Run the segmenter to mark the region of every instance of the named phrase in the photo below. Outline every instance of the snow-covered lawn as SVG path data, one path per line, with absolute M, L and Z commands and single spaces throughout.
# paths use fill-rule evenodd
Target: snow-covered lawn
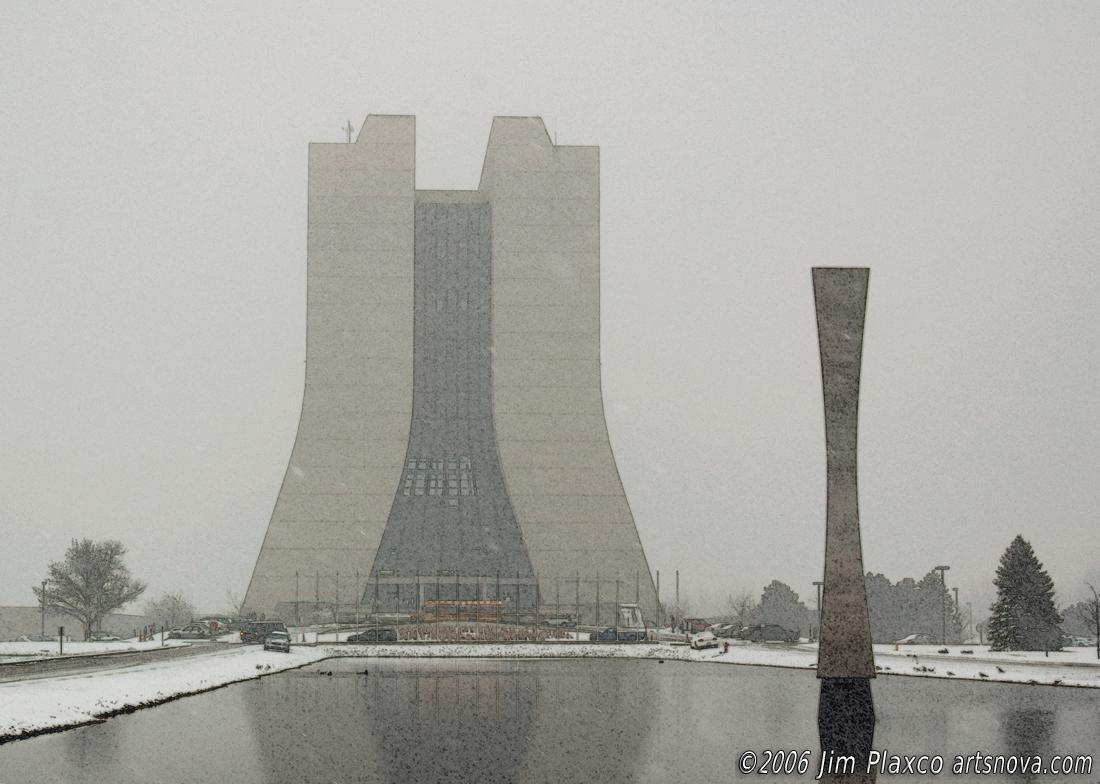
M 931 658 L 942 657 L 955 657 L 978 658 L 992 661 L 1012 663 L 1029 662 L 1041 662 L 1047 664 L 1054 664 L 1067 662 L 1088 664 L 1100 666 L 1095 647 L 1068 647 L 1060 651 L 1051 652 L 1047 655 L 1040 651 L 1012 651 L 994 652 L 990 650 L 988 645 L 909 645 L 877 644 L 873 646 L 876 656 L 880 654 L 891 655 L 897 654 Z M 948 654 L 938 654 L 944 647 L 948 650 Z M 972 651 L 964 655 L 963 651 Z
M 0 683 L 0 738 L 9 738 L 93 722 L 115 713 L 170 700 L 180 696 L 204 691 L 231 683 L 309 664 L 325 658 L 330 654 L 322 648 L 294 647 L 289 654 L 263 651 L 259 646 L 241 646 L 199 656 L 180 658 L 121 669 L 46 678 Z
M 15 642 L 0 642 L 0 662 L 42 658 L 59 655 L 57 641 L 19 641 Z M 126 640 L 106 642 L 64 642 L 64 656 L 118 651 L 145 650 L 161 647 L 159 639 L 153 641 L 139 642 L 135 640 Z M 190 643 L 182 640 L 165 640 L 164 646 L 186 645 Z

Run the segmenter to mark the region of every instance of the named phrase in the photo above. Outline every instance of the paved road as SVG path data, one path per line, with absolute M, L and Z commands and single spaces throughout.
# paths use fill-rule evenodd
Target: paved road
M 198 655 L 205 655 L 227 650 L 236 646 L 232 644 L 199 641 L 186 646 L 175 646 L 137 651 L 121 651 L 45 658 L 38 660 L 26 660 L 15 662 L 0 663 L 0 682 L 6 682 L 49 677 L 83 671 L 123 668 L 153 662 Z

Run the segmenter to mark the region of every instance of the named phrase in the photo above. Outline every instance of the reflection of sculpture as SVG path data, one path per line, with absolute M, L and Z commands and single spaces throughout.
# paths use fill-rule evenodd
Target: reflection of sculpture
M 858 514 L 857 475 L 857 442 L 858 400 L 863 330 L 869 270 L 865 268 L 814 268 L 813 278 L 823 385 L 827 462 L 827 509 L 824 583 L 817 677 L 823 680 L 819 708 L 819 733 L 823 749 L 853 755 L 864 761 L 873 741 L 874 717 L 869 680 L 875 676 L 863 573 Z

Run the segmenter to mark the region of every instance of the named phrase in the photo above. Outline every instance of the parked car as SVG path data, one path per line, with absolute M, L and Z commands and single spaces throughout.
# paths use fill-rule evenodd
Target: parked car
M 88 641 L 93 642 L 99 642 L 120 641 L 120 638 L 107 632 L 99 631 L 92 631 L 88 637 Z
M 265 636 L 263 643 L 263 650 L 279 651 L 289 653 L 290 649 L 290 641 L 289 634 L 285 631 L 274 630 Z
M 231 619 L 226 616 L 203 616 L 198 620 L 208 625 L 212 634 L 222 634 L 229 630 Z
M 786 642 L 790 643 L 799 641 L 799 633 L 774 624 L 761 624 L 747 627 L 737 633 L 736 638 L 755 642 Z
M 174 628 L 168 631 L 167 636 L 170 639 L 208 639 L 210 635 L 208 627 L 204 624 L 197 623 L 194 623 Z
M 398 642 L 398 630 L 394 627 L 375 627 L 366 629 L 358 633 L 350 635 L 347 639 L 348 642 Z
M 287 628 L 284 622 L 275 620 L 268 621 L 251 621 L 242 626 L 240 634 L 241 642 L 247 644 L 259 643 L 263 642 L 267 635 L 274 631 L 280 631 L 287 633 Z
M 566 615 L 562 615 L 558 616 L 548 616 L 543 622 L 544 625 L 553 627 L 568 628 L 575 628 L 576 622 L 572 616 Z
M 719 645 L 718 639 L 712 631 L 705 630 L 691 636 L 690 645 L 693 649 L 699 650 L 707 648 L 718 647 Z
M 643 642 L 646 638 L 646 632 L 642 629 L 628 629 L 608 627 L 589 633 L 589 641 L 610 642 Z
M 908 645 L 928 645 L 936 643 L 931 635 L 924 633 L 914 633 L 906 636 L 894 642 L 897 644 Z
M 741 627 L 737 624 L 719 624 L 711 631 L 719 638 L 733 638 L 740 629 Z

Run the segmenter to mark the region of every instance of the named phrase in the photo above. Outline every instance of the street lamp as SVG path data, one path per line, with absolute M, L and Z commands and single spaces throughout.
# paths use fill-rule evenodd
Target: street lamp
M 959 590 L 957 586 L 952 589 L 954 593 L 954 618 L 958 619 L 961 626 L 961 608 L 959 602 Z
M 817 594 L 817 620 L 818 622 L 817 637 L 820 638 L 821 617 L 821 594 L 824 583 L 823 581 L 813 581 L 813 585 L 816 586 Z
M 938 565 L 933 568 L 941 572 L 941 580 L 944 590 L 942 601 L 942 621 L 943 625 L 942 644 L 946 645 L 947 609 L 946 601 L 947 597 L 947 589 L 946 587 L 945 572 L 951 568 L 946 565 Z

